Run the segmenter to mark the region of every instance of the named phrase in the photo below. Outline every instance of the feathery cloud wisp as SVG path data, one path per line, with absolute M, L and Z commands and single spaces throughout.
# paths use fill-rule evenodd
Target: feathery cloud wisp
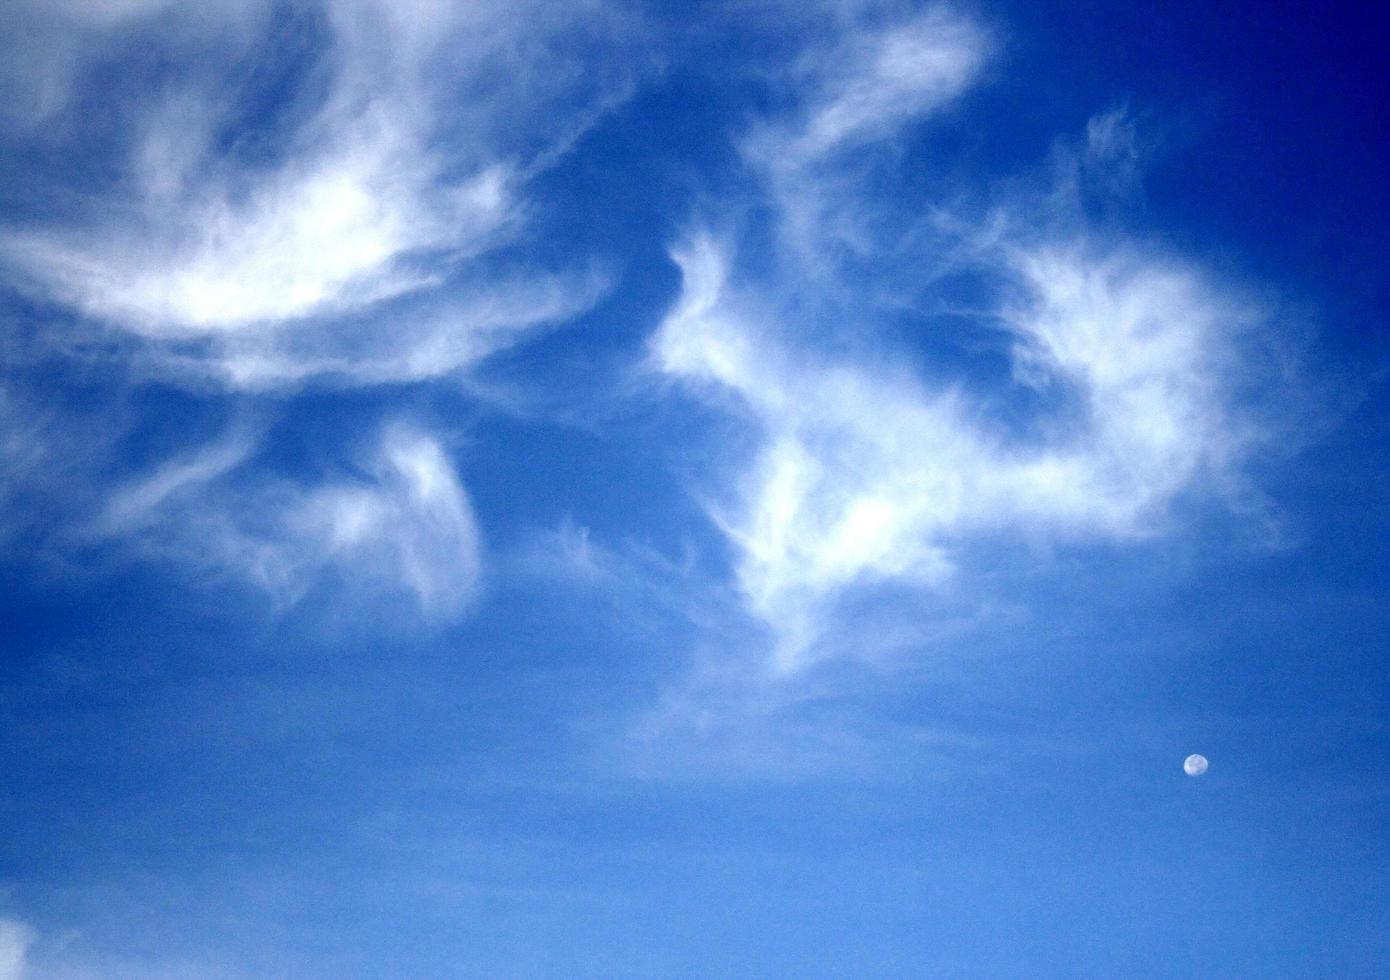
M 658 368 L 735 407 L 761 432 L 761 445 L 738 485 L 712 516 L 736 548 L 736 575 L 748 608 L 776 634 L 775 666 L 787 672 L 831 651 L 818 648 L 840 599 L 856 586 L 888 582 L 943 583 L 971 535 L 1013 531 L 1073 538 L 1127 539 L 1156 532 L 1179 493 L 1238 462 L 1250 435 L 1231 408 L 1229 344 L 1260 312 L 1186 261 L 1141 244 L 1088 234 L 1085 228 L 1039 229 L 1024 209 L 996 208 L 991 234 L 962 236 L 951 244 L 992 296 L 981 320 L 1012 338 L 1013 388 L 1057 392 L 1070 408 L 1064 417 L 1038 417 L 1028 438 L 1007 438 L 987 424 L 991 399 L 960 385 L 929 384 L 906 368 L 890 368 L 877 331 L 886 318 L 867 289 L 823 245 L 845 212 L 873 195 L 823 154 L 850 139 L 886 138 L 962 89 L 987 46 L 978 29 L 935 11 L 919 21 L 862 38 L 851 46 L 877 55 L 854 62 L 858 74 L 836 79 L 838 95 L 812 104 L 782 139 L 782 153 L 767 155 L 767 191 L 788 252 L 813 254 L 818 261 L 774 263 L 775 274 L 741 274 L 734 245 L 707 233 L 694 234 L 672 252 L 684 278 L 681 297 L 652 340 Z M 817 353 L 804 321 L 809 315 L 850 320 L 835 336 L 854 338 L 851 352 Z M 932 255 L 899 255 L 871 237 L 859 238 L 859 249 L 885 263 L 932 263 Z M 923 53 L 910 75 L 921 100 L 905 99 L 892 72 L 909 48 Z M 1108 118 L 1090 126 L 1092 138 L 1115 138 L 1120 121 Z M 787 172 L 805 194 L 786 194 Z M 1045 194 L 1026 204 L 1045 212 Z
M 385 428 L 376 447 L 353 461 L 361 477 L 327 480 L 311 486 L 285 480 L 235 479 L 256 448 L 251 440 L 240 434 L 162 466 L 115 492 L 92 532 L 102 537 L 133 541 L 149 553 L 178 560 L 211 576 L 239 578 L 264 590 L 282 604 L 294 603 L 327 575 L 351 589 L 411 595 L 425 616 L 446 618 L 457 614 L 473 595 L 480 576 L 480 538 L 468 496 L 438 441 L 417 429 L 399 424 Z
M 571 316 L 602 294 L 602 277 L 589 272 L 528 275 L 458 282 L 471 299 L 433 299 L 425 310 L 388 301 L 447 288 L 471 260 L 515 238 L 525 219 L 524 184 L 558 147 L 573 139 L 572 122 L 622 97 L 629 83 L 625 69 L 582 74 L 553 71 L 586 42 L 608 44 L 621 34 L 619 12 L 525 5 L 327 0 L 306 6 L 296 21 L 251 17 L 247 33 L 269 39 L 288 22 L 316 42 L 318 52 L 289 94 L 263 91 L 239 74 L 233 41 L 220 50 L 208 25 L 200 35 L 187 24 L 207 17 L 178 9 L 158 18 L 130 15 L 119 22 L 185 66 L 174 83 L 135 89 L 117 109 L 132 131 L 118 178 L 81 211 L 12 226 L 0 232 L 0 258 L 30 291 L 152 342 L 175 368 L 203 371 L 232 385 L 286 384 L 322 372 L 364 382 L 438 374 L 465 365 L 535 325 Z M 112 19 L 94 10 L 86 22 L 88 31 L 111 30 Z M 285 103 L 272 111 L 253 107 L 267 98 Z M 188 34 L 201 38 L 190 53 Z

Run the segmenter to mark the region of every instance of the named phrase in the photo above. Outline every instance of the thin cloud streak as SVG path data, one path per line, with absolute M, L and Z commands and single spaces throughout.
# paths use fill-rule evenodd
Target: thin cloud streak
M 289 390 L 314 380 L 324 385 L 367 386 L 428 380 L 466 370 L 536 331 L 561 324 L 588 311 L 611 288 L 608 275 L 597 268 L 584 275 L 539 275 L 507 281 L 482 283 L 459 300 L 424 300 L 324 322 L 299 323 L 294 329 L 217 335 L 174 348 L 159 348 L 150 357 L 136 359 L 154 374 L 211 382 L 230 389 L 251 392 Z

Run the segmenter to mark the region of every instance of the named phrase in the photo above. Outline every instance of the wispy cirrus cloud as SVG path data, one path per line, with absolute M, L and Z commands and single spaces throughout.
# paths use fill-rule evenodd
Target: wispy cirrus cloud
M 172 459 L 118 487 L 84 535 L 90 540 L 115 540 L 157 559 L 174 560 L 213 579 L 241 581 L 260 588 L 282 606 L 293 604 L 316 586 L 345 587 L 350 593 L 410 596 L 423 616 L 446 619 L 459 613 L 473 597 L 481 572 L 481 540 L 469 498 L 440 442 L 417 427 L 398 423 L 385 427 L 376 443 L 352 457 L 349 473 L 311 482 L 266 476 L 263 467 L 251 466 L 258 446 L 253 434 L 239 431 L 187 455 Z
M 910 18 L 867 29 L 855 24 L 835 44 L 806 51 L 794 72 L 802 104 L 787 120 L 767 123 L 747 142 L 747 149 L 763 166 L 783 174 L 806 169 L 845 151 L 893 136 L 901 126 L 948 104 L 973 82 L 992 47 L 990 36 L 976 23 L 944 8 L 929 7 Z
M 127 0 L 93 3 L 20 1 L 0 13 L 0 86 L 16 96 L 11 112 L 0 112 L 0 150 L 26 191 L 0 222 L 0 277 L 27 300 L 12 315 L 29 324 L 34 355 L 115 365 L 136 384 L 155 376 L 209 392 L 286 394 L 314 380 L 339 387 L 416 382 L 466 370 L 531 333 L 578 316 L 608 292 L 613 273 L 601 258 L 573 254 L 542 265 L 516 250 L 538 208 L 529 187 L 649 69 L 632 47 L 640 32 L 626 8 L 610 4 L 456 3 L 438 0 L 312 0 L 296 4 Z M 429 616 L 453 616 L 466 605 L 479 577 L 479 536 L 467 495 L 435 439 L 395 427 L 326 482 L 275 470 L 250 433 L 240 433 L 112 487 L 119 448 L 100 446 L 59 412 L 42 428 L 43 411 L 0 427 L 0 467 L 14 478 L 0 530 L 30 530 L 54 556 L 98 542 L 185 563 L 207 576 L 252 582 L 286 605 L 326 580 L 409 596 Z M 31 500 L 48 495 L 59 513 L 37 520 Z M 49 62 L 24 67 L 31 47 L 49 52 Z M 82 470 L 82 481 L 59 487 L 58 471 Z
M 459 281 L 451 284 L 446 295 L 409 298 L 386 309 L 370 307 L 358 312 L 265 332 L 234 332 L 191 339 L 135 354 L 136 363 L 158 373 L 216 383 L 245 392 L 283 391 L 313 380 L 339 386 L 374 385 L 429 380 L 467 369 L 539 329 L 558 324 L 584 313 L 608 291 L 611 279 L 598 267 L 581 272 Z
M 747 607 L 775 635 L 773 665 L 784 674 L 844 651 L 835 641 L 838 605 L 857 590 L 892 583 L 941 587 L 951 578 L 971 540 L 1000 534 L 1068 540 L 1131 541 L 1166 529 L 1174 502 L 1187 491 L 1229 476 L 1257 440 L 1257 430 L 1234 405 L 1242 381 L 1236 342 L 1265 312 L 1249 296 L 1165 248 L 1088 226 L 1075 201 L 1053 186 L 996 197 L 973 214 L 941 205 L 912 249 L 856 218 L 881 206 L 866 164 L 843 156 L 901 136 L 965 91 L 991 49 L 985 31 L 943 7 L 899 25 L 866 27 L 808 63 L 836 65 L 813 86 L 806 106 L 758 128 L 750 156 L 779 233 L 780 255 L 743 263 L 734 235 L 697 231 L 672 250 L 683 277 L 682 295 L 651 341 L 656 366 L 750 421 L 761 443 L 735 486 L 713 491 L 712 517 L 735 548 L 735 574 Z M 1004 349 L 1012 376 L 993 386 L 911 367 L 914 356 L 894 347 L 885 328 L 903 309 L 929 309 L 931 288 L 945 266 L 966 277 L 977 298 L 968 317 L 921 317 L 920 329 L 973 332 L 981 349 Z M 1088 160 L 1094 169 L 1119 156 L 1132 168 L 1134 142 L 1122 115 L 1092 119 Z M 865 265 L 910 279 L 915 268 L 923 285 L 916 296 L 885 298 Z M 1027 423 L 1013 433 L 1000 419 L 1023 404 Z
M 869 24 L 850 17 L 833 41 L 807 48 L 789 72 L 797 102 L 782 116 L 764 120 L 743 137 L 739 144 L 749 168 L 761 177 L 775 211 L 776 231 L 787 261 L 828 272 L 836 252 L 873 250 L 871 224 L 878 205 L 855 187 L 864 168 L 863 151 L 892 141 L 915 122 L 947 108 L 976 81 L 994 49 L 994 40 L 981 25 L 946 8 L 928 6 L 907 19 Z
M 88 33 L 120 27 L 182 65 L 172 80 L 127 85 L 113 108 L 129 131 L 112 179 L 74 213 L 13 224 L 0 234 L 0 254 L 20 286 L 94 320 L 148 340 L 179 370 L 197 369 L 231 385 L 285 384 L 323 372 L 363 381 L 438 375 L 465 365 L 529 329 L 572 315 L 596 300 L 606 283 L 593 269 L 459 276 L 475 258 L 515 239 L 526 220 L 525 183 L 575 136 L 575 126 L 626 94 L 637 69 L 615 59 L 611 70 L 561 72 L 560 66 L 593 63 L 593 50 L 618 47 L 629 30 L 620 11 L 595 7 L 323 0 L 286 15 L 243 16 L 268 68 L 247 73 L 238 39 L 218 46 L 204 13 L 91 10 L 84 19 Z M 276 44 L 293 48 L 278 66 Z M 423 309 L 413 299 L 439 292 Z

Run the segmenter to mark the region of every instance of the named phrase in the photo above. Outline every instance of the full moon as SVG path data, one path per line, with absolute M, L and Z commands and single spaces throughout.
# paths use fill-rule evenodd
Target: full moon
M 1184 759 L 1183 768 L 1187 775 L 1195 777 L 1200 776 L 1206 772 L 1209 764 L 1207 759 L 1203 755 L 1197 754 L 1193 754 Z

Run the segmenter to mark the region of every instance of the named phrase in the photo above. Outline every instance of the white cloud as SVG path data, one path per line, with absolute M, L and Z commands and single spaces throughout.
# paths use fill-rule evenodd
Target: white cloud
M 365 487 L 349 484 L 328 485 L 308 493 L 288 515 L 288 524 L 307 540 L 317 543 L 326 558 L 354 575 L 362 564 L 394 569 L 394 575 L 413 593 L 427 613 L 456 612 L 473 593 L 479 577 L 479 538 L 470 503 L 441 447 L 429 437 L 402 427 L 386 431 L 371 467 L 376 485 Z
M 11 234 L 4 242 L 5 253 L 23 269 L 44 281 L 58 299 L 93 317 L 117 322 L 141 334 L 158 337 L 230 331 L 364 306 L 435 282 L 433 275 L 408 263 L 410 257 L 432 250 L 477 251 L 509 221 L 512 205 L 507 171 L 499 164 L 454 185 L 439 187 L 413 139 L 384 119 L 353 121 L 335 149 L 290 164 L 274 177 L 245 190 L 233 186 L 203 187 L 186 196 L 170 189 L 187 163 L 168 159 L 202 134 L 159 134 L 160 149 L 143 148 L 142 174 L 153 220 L 92 235 L 91 230 Z
M 253 441 L 239 434 L 201 449 L 189 456 L 172 460 L 160 466 L 153 472 L 112 492 L 99 525 L 103 533 L 112 534 L 139 530 L 156 520 L 167 503 L 189 493 L 197 493 L 200 489 L 222 477 L 245 461 L 254 449 Z
M 845 160 L 853 151 L 885 141 L 906 127 L 946 108 L 969 88 L 985 64 L 994 44 L 989 34 L 975 22 L 943 7 L 927 7 L 910 19 L 878 26 L 847 25 L 836 44 L 806 52 L 792 75 L 801 99 L 786 118 L 759 125 L 741 143 L 746 160 L 765 177 L 770 197 L 775 201 L 781 241 L 797 263 L 824 268 L 828 253 L 838 249 L 865 250 L 870 203 L 845 185 L 856 168 Z
M 654 338 L 654 354 L 661 369 L 700 384 L 700 390 L 732 392 L 764 437 L 731 506 L 715 509 L 715 519 L 739 550 L 738 578 L 751 609 L 777 631 L 779 664 L 789 669 L 803 663 L 838 592 L 857 583 L 893 580 L 939 583 L 949 577 L 962 536 L 1001 529 L 1033 529 L 1068 536 L 1137 537 L 1162 527 L 1167 507 L 1182 490 L 1239 458 L 1245 438 L 1223 400 L 1223 344 L 1254 315 L 1187 266 L 1121 249 L 1093 255 L 1083 248 L 1021 251 L 998 274 L 1013 275 L 1020 297 L 1000 314 L 1015 337 L 1015 365 L 1028 385 L 1059 385 L 1081 402 L 1081 421 L 1027 445 L 1012 445 L 977 422 L 990 406 L 953 389 L 934 389 L 899 370 L 792 352 L 786 347 L 790 326 L 749 315 L 726 281 L 726 260 L 712 240 L 697 238 L 675 254 L 686 282 L 681 300 Z
M 230 332 L 170 349 L 158 348 L 146 362 L 153 372 L 196 380 L 211 380 L 229 388 L 254 391 L 282 389 L 313 379 L 349 385 L 368 385 L 431 379 L 470 367 L 529 332 L 564 321 L 585 311 L 608 289 L 609 279 L 596 269 L 585 275 L 542 275 L 477 285 L 463 299 L 428 301 L 331 320 L 297 325 L 294 329 L 263 332 Z
M 792 126 L 773 130 L 773 152 L 766 155 L 765 164 L 781 169 L 803 168 L 836 152 L 891 135 L 904 124 L 936 110 L 961 94 L 975 77 L 988 52 L 990 41 L 976 23 L 940 8 L 927 8 L 914 18 L 874 31 L 849 31 L 839 46 L 804 65 L 802 83 L 811 93 Z
M 358 475 L 309 484 L 244 476 L 238 469 L 251 457 L 255 444 L 241 433 L 156 468 L 113 493 L 103 516 L 89 530 L 95 536 L 134 544 L 146 553 L 182 562 L 213 577 L 242 579 L 264 590 L 281 604 L 293 604 L 327 577 L 351 591 L 411 596 L 425 616 L 446 618 L 458 614 L 474 594 L 481 573 L 480 538 L 468 496 L 438 441 L 419 430 L 399 423 L 385 429 L 376 445 L 352 461 Z
M 440 288 L 471 259 L 514 238 L 525 216 L 524 183 L 555 147 L 573 138 L 571 123 L 625 92 L 624 70 L 573 72 L 579 41 L 619 34 L 617 13 L 546 5 L 459 4 L 422 0 L 322 0 L 298 16 L 322 15 L 323 58 L 302 65 L 325 90 L 314 104 L 310 81 L 295 94 L 285 123 L 247 116 L 260 93 L 238 80 L 235 52 L 187 42 L 187 10 L 139 19 L 127 4 L 95 6 L 82 21 L 89 32 L 136 18 L 142 39 L 183 64 L 173 83 L 138 93 L 118 109 L 133 132 L 122 179 L 80 216 L 7 228 L 0 236 L 0 255 L 24 286 L 85 315 L 151 340 L 186 368 L 194 356 L 171 341 L 203 340 L 208 375 L 236 384 L 284 383 L 324 371 L 362 380 L 428 375 L 463 365 L 534 325 L 570 315 L 594 301 L 602 291 L 595 275 L 531 275 L 537 285 L 519 286 L 521 275 L 484 285 L 464 280 L 469 299 L 436 303 L 432 328 L 412 327 L 418 311 L 380 304 L 393 298 Z M 249 28 L 263 43 L 289 22 L 281 10 Z M 343 345 L 329 327 L 364 309 L 377 319 L 347 324 Z M 243 149 L 259 139 L 272 159 L 263 161 Z
M 900 254 L 870 234 L 858 235 L 855 247 L 874 262 L 929 270 L 938 262 L 964 263 L 988 297 L 972 318 L 986 337 L 1011 337 L 1012 388 L 1002 392 L 924 379 L 907 352 L 885 347 L 873 285 L 835 260 L 844 214 L 878 206 L 856 167 L 836 165 L 826 154 L 850 142 L 886 138 L 964 88 L 988 47 L 981 32 L 936 10 L 907 25 L 845 41 L 852 70 L 789 124 L 768 124 L 762 132 L 782 134 L 771 151 L 757 158 L 788 259 L 743 270 L 731 237 L 693 234 L 672 252 L 684 278 L 681 296 L 651 341 L 656 367 L 747 417 L 761 437 L 737 485 L 720 494 L 710 514 L 735 547 L 737 581 L 748 609 L 775 634 L 774 667 L 784 674 L 841 651 L 826 643 L 839 604 L 861 586 L 888 583 L 940 586 L 951 578 L 968 543 L 985 535 L 1126 541 L 1163 530 L 1179 495 L 1238 465 L 1256 435 L 1232 407 L 1234 338 L 1261 316 L 1248 300 L 1179 257 L 1059 219 L 1047 190 L 1005 201 L 985 223 L 958 214 L 936 224 L 967 229 L 945 243 L 952 255 Z M 1088 127 L 1092 148 L 1133 162 L 1123 118 L 1110 114 Z M 991 423 L 1007 398 L 1025 402 L 1030 391 L 1037 406 L 1023 436 Z M 834 345 L 818 344 L 817 322 L 833 318 Z

